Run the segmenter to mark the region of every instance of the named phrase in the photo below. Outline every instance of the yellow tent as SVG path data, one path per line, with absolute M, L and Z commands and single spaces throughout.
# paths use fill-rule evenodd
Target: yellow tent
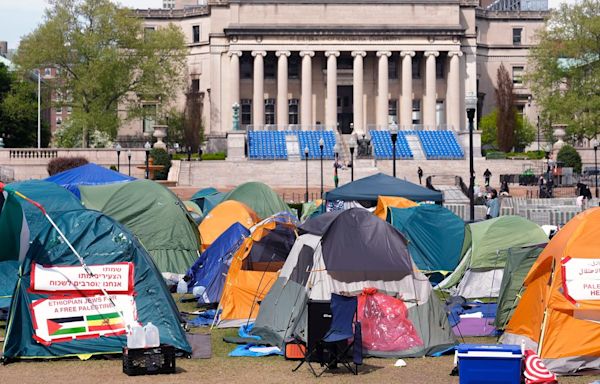
M 374 214 L 380 218 L 385 221 L 387 218 L 387 212 L 389 207 L 400 208 L 405 208 L 417 206 L 418 204 L 411 200 L 402 197 L 388 196 L 379 196 Z
M 234 223 L 238 222 L 248 228 L 254 226 L 259 220 L 255 212 L 244 204 L 230 199 L 219 204 L 212 209 L 203 220 L 198 227 L 200 234 L 202 245 L 202 251 L 209 247 L 214 241 Z

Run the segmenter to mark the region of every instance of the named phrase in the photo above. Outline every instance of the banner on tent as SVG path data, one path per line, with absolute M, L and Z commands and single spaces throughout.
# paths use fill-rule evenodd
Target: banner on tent
M 84 291 L 88 294 L 101 292 L 102 288 L 108 292 L 113 293 L 126 294 L 132 294 L 134 287 L 134 267 L 132 262 L 123 262 L 110 264 L 94 265 L 88 266 L 94 276 L 87 273 L 82 266 L 44 266 L 36 263 L 32 263 L 31 279 L 30 291 L 34 293 L 69 292 L 74 293 Z
M 600 300 L 600 259 L 590 259 L 566 257 L 561 262 L 561 269 L 563 281 L 563 289 L 565 297 L 570 301 L 574 303 L 581 300 Z
M 127 324 L 132 324 L 138 319 L 134 297 L 130 295 L 110 295 L 115 305 L 113 305 L 107 296 L 101 295 L 85 296 L 61 298 L 49 298 L 34 300 L 31 305 L 31 312 L 35 334 L 33 338 L 39 342 L 46 345 L 56 342 L 63 342 L 78 339 L 96 338 L 102 336 L 114 336 L 126 333 Z

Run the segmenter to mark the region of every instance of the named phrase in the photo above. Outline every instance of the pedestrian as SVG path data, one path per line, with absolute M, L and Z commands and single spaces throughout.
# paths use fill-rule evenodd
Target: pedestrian
M 337 155 L 336 156 L 334 163 L 334 182 L 335 188 L 337 188 L 339 184 L 338 169 L 343 167 L 342 166 L 340 163 L 339 163 Z
M 502 195 L 506 195 L 508 196 L 510 192 L 509 189 L 508 183 L 506 179 L 502 181 L 500 190 L 500 194 Z
M 417 174 L 418 173 L 419 182 L 420 186 L 422 183 L 423 171 L 419 165 L 418 170 Z
M 545 180 L 543 176 L 540 176 L 538 184 L 539 188 L 538 198 L 544 198 L 545 196 L 545 188 L 544 183 L 545 185 Z
M 489 169 L 486 168 L 486 169 L 483 175 L 484 175 L 485 183 L 486 186 L 490 186 L 490 178 L 492 175 L 492 174 Z
M 491 188 L 491 192 L 487 194 L 486 206 L 488 207 L 487 212 L 486 219 L 488 219 L 495 218 L 499 216 L 500 208 L 500 202 L 498 198 L 498 194 L 496 190 Z

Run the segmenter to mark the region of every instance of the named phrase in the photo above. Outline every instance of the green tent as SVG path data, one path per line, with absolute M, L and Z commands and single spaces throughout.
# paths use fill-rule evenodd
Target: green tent
M 451 293 L 468 298 L 494 298 L 498 297 L 500 285 L 506 260 L 506 253 L 501 251 L 514 247 L 536 244 L 547 242 L 548 238 L 540 226 L 520 216 L 500 216 L 500 217 L 480 222 L 473 223 L 466 226 L 464 240 L 461 255 L 461 260 L 456 270 L 437 286 L 442 289 L 456 288 Z
M 239 186 L 225 195 L 222 201 L 233 200 L 244 203 L 249 207 L 252 208 L 261 219 L 265 219 L 279 212 L 287 211 L 291 213 L 289 206 L 268 186 L 259 182 L 247 182 Z
M 29 227 L 24 213 L 19 202 L 19 198 L 12 193 L 8 193 L 8 191 L 4 191 L 0 187 L 0 262 L 6 261 L 23 260 L 27 251 L 29 239 Z
M 81 186 L 80 190 L 83 203 L 87 208 L 101 211 L 123 224 L 137 236 L 140 241 L 153 258 L 156 265 L 161 272 L 168 272 L 184 274 L 187 270 L 198 258 L 200 246 L 200 239 L 197 227 L 181 201 L 170 191 L 158 183 L 148 180 L 137 180 L 126 183 L 120 183 L 98 186 Z
M 517 247 L 506 250 L 506 262 L 501 283 L 494 326 L 498 329 L 504 330 L 506 326 L 519 302 L 522 293 L 524 289 L 523 284 L 525 278 L 533 265 L 544 248 L 546 244 L 542 244 L 524 247 Z
M 48 222 L 31 245 L 20 267 L 21 271 L 10 310 L 3 353 L 4 359 L 35 358 L 45 358 L 75 356 L 85 359 L 94 354 L 121 353 L 126 343 L 126 328 L 137 322 L 145 325 L 151 321 L 159 330 L 161 343 L 168 344 L 189 353 L 191 350 L 180 322 L 176 306 L 160 274 L 148 254 L 134 236 L 126 228 L 102 213 L 88 210 L 76 210 L 59 214 L 54 221 L 76 249 L 96 277 L 92 278 L 85 272 L 76 256 L 54 228 Z M 107 290 L 111 300 L 99 291 L 98 285 Z

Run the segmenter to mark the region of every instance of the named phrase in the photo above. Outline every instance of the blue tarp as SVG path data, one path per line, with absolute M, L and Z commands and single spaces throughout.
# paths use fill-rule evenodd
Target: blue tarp
M 192 280 L 188 282 L 189 290 L 197 296 L 200 303 L 215 303 L 219 302 L 222 293 L 223 287 L 233 254 L 237 251 L 244 238 L 250 235 L 250 231 L 238 222 L 233 224 L 210 245 L 200 256 L 186 274 Z
M 100 185 L 131 181 L 136 179 L 135 178 L 122 174 L 92 163 L 85 165 L 62 172 L 54 175 L 45 180 L 58 184 L 67 189 L 80 198 L 80 193 L 78 187 L 81 185 Z

